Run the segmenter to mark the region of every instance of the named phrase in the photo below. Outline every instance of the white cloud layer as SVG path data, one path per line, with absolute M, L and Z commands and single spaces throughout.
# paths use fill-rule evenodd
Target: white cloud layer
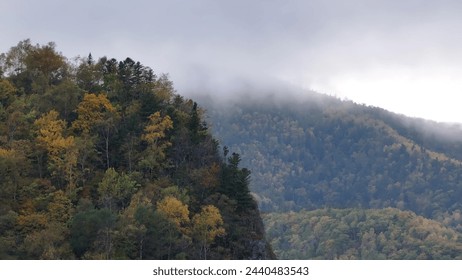
M 95 0 L 69 1 L 47 0 L 38 1 L 16 0 L 3 0 L 0 4 L 1 15 L 0 20 L 0 51 L 6 51 L 21 40 L 28 38 L 37 43 L 56 42 L 59 50 L 69 57 L 91 53 L 94 57 L 107 56 L 122 59 L 129 56 L 151 67 L 157 72 L 168 72 L 180 93 L 203 89 L 222 94 L 235 90 L 242 81 L 269 85 L 282 81 L 303 87 L 348 98 L 358 102 L 379 106 L 401 113 L 443 121 L 462 121 L 462 110 L 457 110 L 461 95 L 462 49 L 462 1 L 449 0 L 429 1 L 406 0 L 400 1 L 378 0 L 288 0 L 218 1 L 214 0 L 126 1 L 107 1 Z

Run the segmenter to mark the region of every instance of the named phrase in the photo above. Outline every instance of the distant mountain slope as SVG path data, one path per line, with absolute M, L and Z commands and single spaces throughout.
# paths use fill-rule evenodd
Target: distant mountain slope
M 324 209 L 320 210 L 283 213 L 272 213 L 264 216 L 268 238 L 272 240 L 272 245 L 279 258 L 284 259 L 458 259 L 462 258 L 462 234 L 435 221 L 424 218 L 408 211 L 401 211 L 397 209 L 388 208 L 386 209 Z
M 262 210 L 271 212 L 306 209 L 311 210 L 324 207 L 347 208 L 379 208 L 392 207 L 415 212 L 426 217 L 440 219 L 462 209 L 462 181 L 461 154 L 462 132 L 458 126 L 449 126 L 394 114 L 378 108 L 368 107 L 322 95 L 312 95 L 303 99 L 287 98 L 273 99 L 268 98 L 239 100 L 224 107 L 210 106 L 214 103 L 203 99 L 201 103 L 207 110 L 214 135 L 232 150 L 242 153 L 242 165 L 252 170 L 251 187 L 257 198 Z

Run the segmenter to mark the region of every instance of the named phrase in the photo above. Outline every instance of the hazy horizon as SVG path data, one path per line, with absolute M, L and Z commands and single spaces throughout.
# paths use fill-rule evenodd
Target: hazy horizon
M 24 0 L 7 0 L 0 3 L 4 15 L 0 20 L 0 29 L 4 35 L 0 45 L 0 52 L 5 52 L 20 41 L 29 38 L 33 43 L 44 44 L 53 40 L 57 45 L 57 50 L 67 57 L 86 56 L 90 53 L 96 58 L 103 56 L 114 57 L 121 60 L 130 57 L 153 69 L 157 73 L 168 73 L 178 92 L 187 96 L 190 92 L 207 91 L 219 95 L 233 94 L 243 85 L 258 88 L 282 87 L 311 90 L 383 108 L 398 113 L 438 121 L 462 123 L 462 113 L 458 106 L 462 89 L 462 54 L 460 30 L 462 26 L 462 2 L 449 0 L 437 1 L 376 1 L 356 0 L 347 2 L 338 0 L 288 1 L 214 1 L 208 0 L 186 1 L 155 1 L 135 0 L 130 2 L 120 1 L 64 1 L 46 0 L 37 2 Z

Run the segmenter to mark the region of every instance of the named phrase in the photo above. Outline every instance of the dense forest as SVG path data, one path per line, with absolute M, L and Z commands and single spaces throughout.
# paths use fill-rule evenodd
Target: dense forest
M 411 210 L 426 217 L 435 218 L 442 217 L 447 210 L 451 212 L 462 209 L 462 173 L 460 157 L 462 153 L 461 141 L 450 144 L 435 140 L 433 146 L 444 146 L 448 150 L 437 150 L 424 143 L 429 136 L 416 134 L 411 139 L 399 131 L 412 131 L 398 124 L 390 112 L 388 120 L 383 110 L 357 105 L 350 102 L 345 102 L 326 96 L 300 103 L 293 101 L 281 101 L 277 104 L 248 102 L 231 106 L 226 110 L 215 110 L 208 107 L 207 111 L 211 118 L 215 135 L 234 150 L 243 154 L 243 165 L 252 169 L 253 173 L 252 186 L 263 211 L 284 211 L 305 209 L 310 210 L 326 207 L 349 208 L 379 208 L 394 207 L 404 210 Z
M 300 250 L 297 243 L 291 243 L 294 247 L 281 246 L 278 240 L 290 239 L 286 236 L 278 236 L 268 222 L 280 218 L 283 224 L 287 211 L 315 211 L 309 215 L 317 215 L 316 209 L 379 209 L 392 208 L 413 212 L 417 215 L 433 220 L 462 233 L 462 167 L 462 130 L 460 125 L 449 125 L 397 115 L 379 108 L 365 106 L 324 95 L 313 93 L 297 96 L 286 93 L 263 96 L 254 98 L 238 98 L 224 105 L 209 98 L 201 97 L 214 134 L 221 142 L 242 155 L 242 165 L 252 169 L 251 189 L 259 204 L 262 211 L 272 214 L 266 220 L 271 232 L 272 243 L 280 258 L 322 258 L 339 257 L 343 254 L 331 255 L 320 251 L 296 254 L 287 251 Z M 353 255 L 358 258 L 413 258 L 395 252 L 395 254 Z M 305 227 L 308 232 L 294 231 L 301 236 L 309 236 L 311 228 Z M 341 223 L 340 216 L 329 217 Z M 443 253 L 444 257 L 452 258 L 453 254 Z M 419 253 L 418 256 L 433 257 Z
M 384 209 L 319 209 L 319 210 L 269 214 L 264 216 L 268 238 L 272 240 L 273 248 L 278 256 L 284 259 L 435 259 L 462 259 L 462 234 L 433 220 L 427 219 L 412 212 L 389 208 Z
M 94 60 L 91 54 L 84 58 L 68 59 L 56 50 L 56 44 L 36 45 L 26 40 L 0 55 L 0 259 L 245 259 L 274 258 L 273 253 L 265 240 L 263 226 L 256 203 L 249 191 L 250 170 L 240 167 L 240 155 L 220 146 L 210 134 L 201 109 L 196 103 L 177 94 L 167 75 L 155 74 L 153 70 L 129 58 L 122 61 L 105 57 Z

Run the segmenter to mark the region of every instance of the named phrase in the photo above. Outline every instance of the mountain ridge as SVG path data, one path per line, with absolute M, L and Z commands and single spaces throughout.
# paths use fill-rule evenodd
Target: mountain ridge
M 243 166 L 252 169 L 251 189 L 263 212 L 269 215 L 291 211 L 315 211 L 326 208 L 339 209 L 378 209 L 395 208 L 401 211 L 411 211 L 420 216 L 434 220 L 460 232 L 462 222 L 459 218 L 462 205 L 459 199 L 462 195 L 462 173 L 461 169 L 462 141 L 462 130 L 459 125 L 446 124 L 415 118 L 410 118 L 375 107 L 361 105 L 324 95 L 309 96 L 304 99 L 285 98 L 281 96 L 271 100 L 250 98 L 237 100 L 217 109 L 210 100 L 201 100 L 210 120 L 212 132 L 224 144 L 241 153 Z
M 330 183 L 337 173 L 354 177 L 357 182 L 360 177 L 380 175 L 386 177 L 383 188 L 408 180 L 413 185 L 417 184 L 410 175 L 417 177 L 420 172 L 428 175 L 422 180 L 430 187 L 429 180 L 431 176 L 439 176 L 442 181 L 451 169 L 453 177 L 448 176 L 452 190 L 459 191 L 460 183 L 454 178 L 462 176 L 459 171 L 455 171 L 460 165 L 461 142 L 451 138 L 436 138 L 420 127 L 426 120 L 406 118 L 379 108 L 365 106 L 327 96 L 317 96 L 312 103 L 309 98 L 302 101 L 285 99 L 275 106 L 273 101 L 254 103 L 248 100 L 236 102 L 226 109 L 215 110 L 203 102 L 207 114 L 212 121 L 212 133 L 225 144 L 243 154 L 243 165 L 253 170 L 253 190 L 256 195 L 262 197 L 264 184 L 283 188 L 287 185 L 285 179 L 296 180 L 300 184 L 301 176 L 293 176 L 294 171 L 304 173 L 303 181 L 322 182 L 322 175 Z M 369 167 L 367 161 L 374 169 L 372 173 L 366 172 Z M 321 177 L 312 180 L 313 174 L 320 173 Z M 268 210 L 260 198 L 260 204 L 266 212 Z M 280 176 L 264 176 L 274 172 Z M 447 131 L 449 127 L 443 126 L 440 131 Z M 452 133 L 457 136 L 462 130 L 457 130 Z M 437 163 L 445 166 L 437 170 Z M 388 203 L 383 206 L 398 206 Z M 378 166 L 384 164 L 385 171 Z M 400 171 L 404 177 L 398 179 Z M 289 206 L 285 210 L 296 210 Z M 336 165 L 340 165 L 340 170 L 336 170 Z M 329 170 L 319 171 L 320 167 Z M 429 122 L 433 127 L 436 122 Z M 344 181 L 345 185 L 352 184 Z M 372 183 L 369 177 L 368 182 Z

